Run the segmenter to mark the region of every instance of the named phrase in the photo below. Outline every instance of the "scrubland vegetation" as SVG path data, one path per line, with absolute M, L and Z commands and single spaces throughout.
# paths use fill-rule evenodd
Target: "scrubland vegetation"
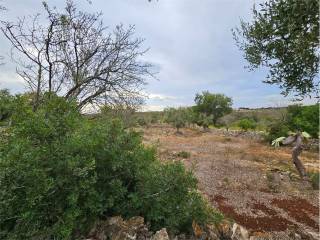
M 0 91 L 0 239 L 85 239 L 95 223 L 113 216 L 121 216 L 126 219 L 141 215 L 153 232 L 165 227 L 170 234 L 185 234 L 202 239 L 198 233 L 210 225 L 217 227 L 224 220 L 241 224 L 253 232 L 286 232 L 293 228 L 311 231 L 318 230 L 318 207 L 314 206 L 319 187 L 319 170 L 317 166 L 319 130 L 319 103 L 306 106 L 299 104 L 279 108 L 259 109 L 233 109 L 232 96 L 206 91 L 195 93 L 193 106 L 173 108 L 169 107 L 159 112 L 137 112 L 143 101 L 142 88 L 148 77 L 154 77 L 152 64 L 141 61 L 143 40 L 134 37 L 134 27 L 125 28 L 121 24 L 109 33 L 101 20 L 101 15 L 78 11 L 75 2 L 67 1 L 65 9 L 61 12 L 44 2 L 43 9 L 46 22 L 41 22 L 37 16 L 27 20 L 18 20 L 15 24 L 1 19 L 1 30 L 17 55 L 17 72 L 27 84 L 29 90 L 20 94 L 12 94 L 6 88 Z M 263 14 L 253 9 L 254 23 L 241 22 L 240 28 L 234 30 L 234 37 L 252 69 L 262 66 L 271 70 L 266 83 L 280 85 L 285 96 L 292 92 L 302 99 L 317 92 L 318 58 L 318 5 L 317 1 L 310 1 L 310 6 L 302 1 L 275 0 L 261 5 Z M 276 139 L 281 148 L 270 147 L 270 143 Z M 283 144 L 295 144 L 292 151 Z M 287 11 L 294 13 L 294 18 L 288 17 Z M 88 113 L 88 109 L 96 109 L 95 114 Z M 306 168 L 299 159 L 300 153 Z M 291 26 L 301 26 L 293 31 Z M 297 206 L 304 210 L 297 213 Z M 301 168 L 306 172 L 305 176 L 301 174 Z M 0 11 L 6 10 L 0 6 Z

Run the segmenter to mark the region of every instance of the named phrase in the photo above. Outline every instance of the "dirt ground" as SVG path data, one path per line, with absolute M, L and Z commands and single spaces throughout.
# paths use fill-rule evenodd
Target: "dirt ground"
M 276 149 L 262 142 L 242 137 L 230 137 L 216 131 L 204 132 L 194 129 L 183 129 L 181 134 L 176 134 L 174 129 L 165 125 L 154 125 L 148 128 L 143 129 L 144 135 L 144 144 L 157 146 L 159 158 L 164 161 L 182 161 L 188 168 L 193 170 L 199 181 L 199 188 L 212 204 L 216 208 L 223 212 L 225 216 L 246 227 L 253 235 L 264 236 L 268 239 L 293 239 L 286 233 L 294 231 L 306 239 L 310 239 L 310 235 L 315 239 L 319 239 L 319 190 L 313 190 L 310 184 L 301 180 L 291 161 L 291 155 L 290 148 L 280 148 Z M 319 164 L 318 153 L 304 151 L 300 157 L 308 171 L 319 171 Z M 178 156 L 182 150 L 191 154 L 185 158 Z

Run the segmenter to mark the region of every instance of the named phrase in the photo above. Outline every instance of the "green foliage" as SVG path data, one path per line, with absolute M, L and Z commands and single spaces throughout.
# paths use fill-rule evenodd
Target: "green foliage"
M 293 92 L 302 97 L 316 93 L 319 85 L 318 76 L 319 57 L 318 53 L 319 49 L 319 0 L 273 0 L 266 1 L 258 6 L 253 8 L 253 19 L 251 23 L 241 20 L 240 28 L 235 29 L 234 33 L 234 37 L 239 47 L 244 53 L 245 58 L 249 63 L 252 70 L 261 66 L 266 67 L 270 69 L 266 83 L 279 85 L 284 90 L 283 94 L 287 95 L 288 93 Z
M 311 182 L 313 189 L 318 190 L 319 190 L 320 178 L 320 173 L 318 172 L 309 172 L 308 174 L 311 181 Z
M 270 142 L 273 141 L 273 140 L 283 136 L 288 136 L 288 132 L 291 130 L 289 128 L 284 121 L 276 121 L 270 124 L 269 125 L 267 129 L 268 134 L 266 136 L 266 141 Z
M 196 122 L 198 126 L 202 126 L 204 129 L 208 129 L 210 125 L 211 123 L 212 125 L 213 120 L 213 116 L 211 115 L 207 115 L 203 113 L 199 113 L 197 119 L 197 121 Z
M 141 137 L 138 133 L 126 130 L 120 121 L 114 119 L 108 120 L 103 118 L 93 121 L 86 118 L 79 114 L 75 103 L 68 103 L 62 98 L 46 95 L 43 103 L 36 111 L 32 111 L 31 105 L 22 98 L 17 98 L 15 111 L 12 117 L 13 123 L 8 129 L 9 133 L 0 148 L 0 239 L 79 239 L 81 234 L 87 231 L 98 218 L 114 215 L 121 215 L 125 217 L 136 215 L 141 215 L 152 224 L 153 229 L 164 227 L 176 232 L 192 228 L 190 223 L 194 220 L 201 224 L 220 216 L 210 210 L 201 196 L 196 190 L 196 180 L 191 172 L 185 170 L 182 164 L 176 163 L 161 164 L 155 157 L 155 151 L 142 145 Z
M 101 113 L 101 117 L 105 119 L 116 119 L 121 121 L 125 127 L 133 127 L 136 123 L 136 122 L 134 117 L 135 109 L 129 106 L 122 105 L 118 104 L 120 105 L 105 105 L 100 108 Z
M 319 135 L 319 103 L 314 105 L 306 106 L 296 105 L 292 105 L 287 108 L 287 112 L 283 120 L 276 121 L 270 124 L 267 130 L 268 134 L 265 139 L 270 142 L 275 139 L 282 136 L 287 136 L 290 131 L 294 132 L 299 131 L 303 132 L 304 131 L 309 133 L 313 138 L 317 138 Z
M 196 180 L 190 171 L 185 171 L 182 163 L 176 163 L 174 164 L 154 164 L 150 172 L 146 173 L 144 179 L 138 187 L 137 195 L 131 196 L 135 200 L 133 204 L 137 204 L 140 208 L 147 221 L 150 221 L 153 230 L 156 230 L 162 227 L 166 227 L 177 233 L 178 230 L 189 231 L 193 220 L 200 224 L 219 220 L 221 216 L 213 211 L 196 190 Z
M 228 97 L 223 94 L 214 94 L 207 92 L 209 91 L 205 91 L 200 94 L 196 94 L 195 101 L 196 104 L 195 109 L 196 112 L 201 113 L 207 116 L 211 116 L 212 118 L 212 122 L 215 126 L 216 124 L 218 119 L 222 117 L 222 116 L 226 114 L 231 113 L 232 109 L 231 107 L 232 105 L 232 99 Z
M 3 89 L 1 90 L 0 91 L 0 122 L 3 121 L 5 121 L 9 119 L 13 112 L 13 104 L 14 96 L 11 95 L 7 89 Z
M 188 111 L 188 109 L 186 108 L 181 107 L 179 108 L 168 108 L 164 109 L 165 121 L 166 122 L 172 124 L 177 130 L 178 133 L 179 131 L 179 129 L 183 127 L 185 127 L 189 120 Z
M 287 124 L 291 131 L 296 131 L 296 130 L 308 132 L 312 137 L 317 138 L 319 134 L 319 104 L 315 104 L 315 105 L 306 106 L 294 105 L 288 107 L 288 109 Z
M 251 119 L 245 118 L 246 119 L 242 119 L 238 122 L 238 126 L 243 130 L 246 131 L 250 129 L 255 129 L 257 125 L 255 121 Z
M 141 117 L 137 119 L 137 122 L 139 126 L 146 126 L 147 124 L 147 120 L 146 122 L 145 118 Z
M 181 151 L 177 153 L 177 156 L 183 158 L 189 158 L 190 157 L 190 153 L 185 151 Z

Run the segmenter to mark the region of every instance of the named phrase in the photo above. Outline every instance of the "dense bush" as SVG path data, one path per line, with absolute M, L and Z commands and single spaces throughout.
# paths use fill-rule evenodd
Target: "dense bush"
M 52 96 L 47 100 L 35 112 L 19 98 L 20 103 L 16 104 L 15 113 L 12 117 L 12 126 L 8 129 L 9 135 L 0 147 L 0 239 L 75 239 L 88 230 L 93 222 L 98 218 L 114 215 L 121 215 L 125 217 L 136 215 L 141 215 L 152 224 L 152 229 L 167 227 L 172 231 L 190 230 L 192 219 L 201 224 L 218 215 L 213 214 L 205 203 L 200 194 L 196 192 L 196 181 L 192 174 L 184 169 L 180 163 L 160 164 L 155 158 L 154 150 L 143 146 L 141 142 L 141 136 L 135 132 L 125 130 L 121 123 L 115 120 L 106 121 L 105 119 L 93 121 L 85 118 L 77 112 L 75 105 L 66 102 L 60 98 Z
M 203 127 L 204 130 L 207 130 L 212 122 L 213 117 L 212 115 L 208 115 L 201 113 L 199 113 L 197 117 L 196 123 L 198 124 L 196 125 Z
M 135 111 L 136 111 L 133 107 L 129 106 L 121 105 L 114 105 L 116 106 L 110 105 L 105 105 L 100 108 L 100 109 L 101 112 L 100 117 L 104 119 L 111 120 L 111 119 L 116 120 L 120 120 L 123 124 L 123 126 L 127 128 L 131 127 L 135 126 L 137 122 L 134 116 Z
M 181 127 L 182 128 L 186 126 L 189 121 L 188 109 L 180 107 L 181 108 L 168 108 L 164 109 L 165 121 L 166 122 L 173 125 L 177 130 L 178 133 Z
M 238 123 L 237 125 L 243 130 L 246 131 L 250 129 L 255 129 L 257 125 L 255 121 L 252 119 L 244 118 L 246 119 L 241 119 Z
M 2 89 L 4 90 L 0 90 L 0 122 L 2 121 L 6 121 L 11 116 L 13 112 L 13 108 L 12 103 L 13 105 L 14 96 L 11 95 L 7 89 Z
M 315 105 L 306 106 L 294 105 L 288 107 L 288 114 L 286 124 L 288 125 L 289 129 L 293 131 L 296 130 L 305 131 L 309 133 L 312 137 L 317 138 L 319 134 L 319 104 L 315 104 Z
M 311 181 L 311 182 L 313 189 L 318 190 L 319 190 L 320 178 L 320 173 L 318 172 L 309 172 L 308 174 Z
M 146 120 L 144 119 L 146 118 L 141 117 L 137 119 L 137 123 L 139 126 L 143 126 L 142 127 L 147 125 L 148 124 Z
M 279 137 L 284 136 L 288 136 L 288 132 L 293 131 L 291 132 L 300 131 L 305 131 L 309 133 L 312 137 L 317 138 L 319 135 L 319 103 L 314 105 L 306 106 L 296 105 L 292 105 L 287 108 L 287 112 L 284 119 L 279 120 L 273 122 L 269 125 L 267 130 L 268 134 L 266 138 L 269 142 Z
M 198 113 L 202 113 L 206 116 L 210 116 L 212 124 L 216 125 L 218 119 L 227 114 L 228 114 L 232 112 L 232 99 L 228 97 L 223 94 L 213 94 L 207 91 L 205 91 L 200 94 L 196 94 L 195 100 L 194 100 L 196 104 L 195 109 Z
M 291 130 L 289 128 L 284 121 L 276 121 L 270 124 L 269 125 L 267 129 L 268 134 L 266 136 L 266 141 L 271 142 L 276 139 L 280 137 L 287 136 L 288 136 L 288 132 Z

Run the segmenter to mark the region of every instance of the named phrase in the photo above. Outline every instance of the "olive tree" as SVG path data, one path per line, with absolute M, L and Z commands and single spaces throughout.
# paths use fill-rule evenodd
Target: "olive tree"
M 298 97 L 302 98 L 316 93 L 318 96 L 319 79 L 318 81 L 319 61 L 319 0 L 270 0 L 253 7 L 253 20 L 249 23 L 241 19 L 240 27 L 233 30 L 234 37 L 240 49 L 242 50 L 251 70 L 261 67 L 265 67 L 269 69 L 269 74 L 264 82 L 266 83 L 279 85 L 286 97 L 289 93 L 293 93 Z
M 201 113 L 212 118 L 212 122 L 215 126 L 216 124 L 218 119 L 227 114 L 232 112 L 232 99 L 228 97 L 223 94 L 213 94 L 207 91 L 205 91 L 200 94 L 196 94 L 195 101 L 196 104 L 195 109 L 198 113 Z
M 272 143 L 275 147 L 278 147 L 280 143 L 287 145 L 293 144 L 294 146 L 292 150 L 292 159 L 295 166 L 298 171 L 301 178 L 305 180 L 308 179 L 307 173 L 305 168 L 302 162 L 299 158 L 299 156 L 301 153 L 303 149 L 303 141 L 306 141 L 311 136 L 308 133 L 304 132 L 299 132 L 299 131 L 295 133 L 291 133 L 288 137 L 280 137 L 274 140 Z
M 150 70 L 151 64 L 140 61 L 140 56 L 146 52 L 141 49 L 142 39 L 134 37 L 134 25 L 126 28 L 120 24 L 111 32 L 103 23 L 101 13 L 89 13 L 77 10 L 76 6 L 71 0 L 67 0 L 65 9 L 60 11 L 55 8 L 50 8 L 46 2 L 43 3 L 44 14 L 21 18 L 16 23 L 2 22 L 1 29 L 4 35 L 9 41 L 13 48 L 13 57 L 18 64 L 17 72 L 25 81 L 30 90 L 35 93 L 34 108 L 38 106 L 41 100 L 41 96 L 46 92 L 62 96 L 68 100 L 77 100 L 79 110 L 89 105 L 97 103 L 112 104 L 124 103 L 132 105 L 141 103 L 142 97 L 140 93 L 141 88 L 146 82 L 146 77 L 154 75 Z
M 179 108 L 168 108 L 164 109 L 165 118 L 165 122 L 166 122 L 173 125 L 176 129 L 177 134 L 178 133 L 182 133 L 180 131 L 181 128 L 185 127 L 188 121 L 188 109 L 186 108 L 181 107 Z

